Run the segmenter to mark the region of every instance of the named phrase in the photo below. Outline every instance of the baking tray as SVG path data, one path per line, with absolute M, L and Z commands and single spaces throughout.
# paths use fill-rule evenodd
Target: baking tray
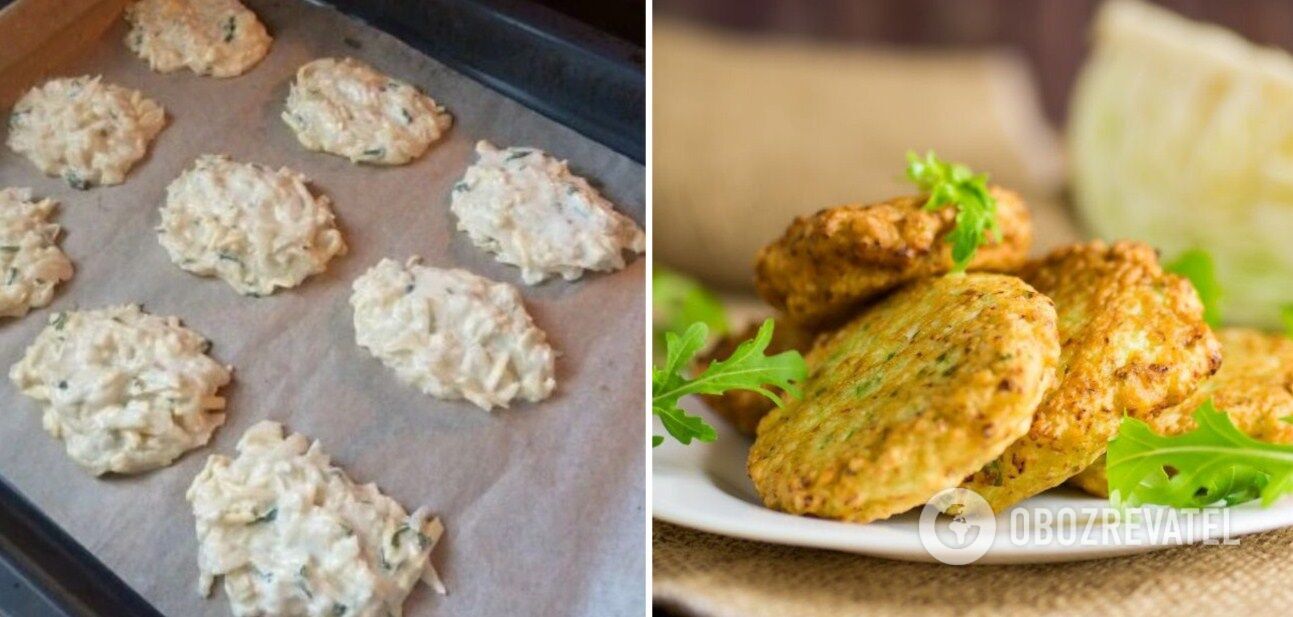
M 433 59 L 639 163 L 644 156 L 644 90 L 641 49 L 605 35 L 547 9 L 525 2 L 471 2 L 464 0 L 430 0 L 421 2 L 339 1 L 332 6 L 390 34 Z M 158 611 L 4 478 L 0 468 L 0 613 L 19 615 L 155 615 Z M 613 614 L 625 606 L 624 599 L 602 590 L 561 614 Z M 181 461 L 201 461 L 214 451 L 229 453 L 246 422 L 235 428 L 225 427 L 216 445 L 192 453 Z M 642 572 L 642 550 L 635 554 L 615 556 L 602 562 Z M 644 218 L 641 182 L 627 204 L 621 194 L 620 205 L 641 222 Z M 227 601 L 218 594 L 201 605 L 206 613 L 227 614 Z M 437 614 L 435 601 L 411 601 L 409 615 Z M 492 586 L 507 594 L 508 581 L 460 579 L 459 585 Z M 462 551 L 471 547 L 439 547 L 433 561 L 444 568 L 445 551 Z M 607 504 L 632 509 L 645 522 L 640 495 L 635 502 Z M 358 480 L 390 484 L 370 469 L 356 475 Z M 512 610 L 511 614 L 556 614 L 552 606 L 528 610 Z M 37 415 L 32 405 L 2 410 L 6 414 Z M 642 474 L 643 456 L 628 454 L 625 460 Z M 627 272 L 611 276 L 643 276 L 641 260 Z M 326 439 L 324 445 L 345 465 L 340 449 Z M 497 279 L 516 282 L 496 269 L 483 273 Z M 629 332 L 627 341 L 641 345 L 641 334 Z M 72 308 L 58 298 L 50 310 Z M 645 602 L 644 588 L 628 595 Z M 51 440 L 41 432 L 30 436 L 31 440 Z M 249 6 L 284 3 L 248 1 Z M 190 546 L 179 552 L 194 553 L 196 541 Z M 31 317 L 43 321 L 44 311 Z M 641 404 L 631 411 L 640 417 Z M 0 0 L 1 9 L 13 0 Z M 301 152 L 300 156 L 325 156 Z M 218 333 L 203 332 L 218 339 Z
M 410 43 L 428 55 L 640 163 L 645 163 L 645 112 L 644 49 L 601 32 L 535 3 L 511 0 L 334 0 L 330 4 Z M 600 10 L 614 10 L 612 2 Z

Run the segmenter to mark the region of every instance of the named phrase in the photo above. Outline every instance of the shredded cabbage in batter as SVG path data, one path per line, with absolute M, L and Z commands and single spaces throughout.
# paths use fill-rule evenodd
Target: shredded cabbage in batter
M 185 494 L 193 509 L 199 542 L 200 592 L 208 595 L 215 577 L 221 576 L 235 616 L 290 615 L 376 617 L 400 617 L 404 600 L 419 579 L 445 594 L 428 556 L 444 531 L 439 521 L 420 509 L 409 516 L 397 502 L 381 493 L 374 484 L 356 485 L 341 468 L 333 466 L 319 444 L 297 433 L 284 438 L 282 425 L 265 420 L 251 427 L 240 440 L 236 459 L 213 454 Z

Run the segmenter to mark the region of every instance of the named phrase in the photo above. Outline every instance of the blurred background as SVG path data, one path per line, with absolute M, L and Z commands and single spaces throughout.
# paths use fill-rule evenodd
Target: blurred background
M 1015 50 L 1026 64 L 1049 122 L 1061 125 L 1076 74 L 1089 49 L 1090 27 L 1101 1 L 1093 0 L 655 0 L 654 9 L 656 19 L 710 26 L 721 31 L 786 35 L 803 40 L 855 45 L 882 46 L 911 50 L 978 50 L 1000 48 Z M 1153 2 L 1190 18 L 1221 25 L 1258 44 L 1293 49 L 1293 3 L 1286 0 L 1163 0 Z
M 913 191 L 901 176 L 906 151 L 934 149 L 944 158 L 962 162 L 1021 192 L 1035 212 L 1037 254 L 1066 242 L 1094 237 L 1140 239 L 1159 247 L 1166 259 L 1194 247 L 1212 253 L 1225 291 L 1226 321 L 1274 326 L 1293 298 L 1293 169 L 1293 60 L 1282 50 L 1293 49 L 1293 3 L 1271 0 L 1111 2 L 1087 0 L 659 0 L 654 3 L 654 246 L 656 263 L 687 274 L 732 298 L 751 293 L 753 257 L 758 248 L 776 238 L 795 215 L 845 203 L 866 203 Z

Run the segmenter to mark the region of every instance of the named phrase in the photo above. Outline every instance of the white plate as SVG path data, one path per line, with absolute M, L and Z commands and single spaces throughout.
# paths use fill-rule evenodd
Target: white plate
M 920 540 L 919 509 L 885 520 L 863 525 L 789 515 L 762 507 L 744 468 L 750 441 L 708 414 L 705 418 L 719 429 L 716 443 L 684 446 L 670 439 L 653 451 L 653 516 L 661 520 L 716 534 L 773 543 L 838 550 L 906 561 L 936 561 Z M 1031 499 L 996 517 L 996 534 L 977 564 L 1039 563 L 1095 559 L 1143 552 L 1194 542 L 1236 542 L 1240 536 L 1293 525 L 1293 497 L 1263 509 L 1255 502 L 1227 509 L 1217 508 L 1183 514 L 1178 510 L 1153 508 L 1125 522 L 1105 522 L 1114 512 L 1106 502 L 1063 487 Z M 945 519 L 937 533 L 946 535 Z M 1046 525 L 1047 517 L 1059 524 Z

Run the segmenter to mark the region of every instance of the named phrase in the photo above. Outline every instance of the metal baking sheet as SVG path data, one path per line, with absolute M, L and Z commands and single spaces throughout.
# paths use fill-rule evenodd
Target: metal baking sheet
M 235 367 L 227 422 L 208 447 L 192 452 L 168 468 L 134 477 L 93 478 L 74 464 L 40 426 L 38 406 L 2 380 L 0 393 L 0 475 L 163 613 L 174 615 L 227 615 L 230 611 L 220 589 L 208 600 L 197 595 L 196 539 L 184 491 L 210 453 L 230 454 L 245 428 L 268 417 L 317 440 L 357 481 L 372 481 L 411 510 L 425 503 L 442 517 L 448 532 L 431 557 L 450 590 L 443 598 L 419 587 L 405 606 L 409 615 L 638 614 L 644 605 L 644 259 L 638 258 L 624 271 L 532 287 L 520 285 L 517 270 L 497 263 L 458 233 L 448 207 L 450 189 L 473 159 L 476 140 L 541 147 L 565 159 L 641 225 L 645 219 L 643 167 L 441 65 L 395 39 L 328 8 L 297 1 L 247 0 L 276 37 L 269 56 L 247 74 L 228 80 L 151 72 L 122 45 L 125 29 L 120 19 L 73 58 L 45 71 L 45 76 L 92 74 L 142 91 L 166 107 L 169 124 L 122 185 L 81 192 L 45 175 L 7 148 L 0 150 L 0 186 L 26 186 L 61 203 L 56 220 L 66 229 L 62 244 L 78 270 L 48 308 L 0 324 L 0 368 L 16 362 L 52 311 L 136 302 L 155 314 L 172 314 L 214 341 L 213 356 Z M 466 403 L 434 400 L 398 382 L 392 373 L 355 344 L 348 301 L 351 281 L 383 257 L 403 258 L 414 253 L 431 265 L 457 267 L 519 286 L 533 315 L 559 352 L 557 392 L 550 400 L 487 414 Z M 294 168 L 312 179 L 314 188 L 331 197 L 351 252 L 299 287 L 259 299 L 241 297 L 220 279 L 194 277 L 170 263 L 153 230 L 166 185 L 202 153 L 226 153 L 240 160 Z M 448 137 L 415 163 L 397 168 L 358 167 L 338 157 L 305 151 L 278 117 L 296 67 L 316 57 L 351 55 L 423 88 L 455 116 Z

